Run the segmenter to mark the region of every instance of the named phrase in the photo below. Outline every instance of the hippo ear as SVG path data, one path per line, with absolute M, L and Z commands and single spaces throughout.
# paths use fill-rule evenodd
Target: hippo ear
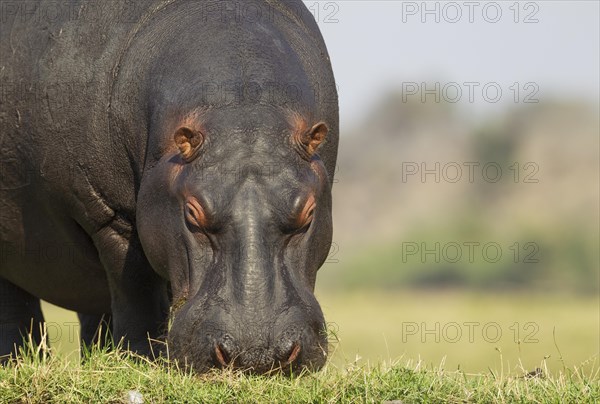
M 311 128 L 297 137 L 297 141 L 300 145 L 303 153 L 306 157 L 310 159 L 316 152 L 325 139 L 328 132 L 328 126 L 323 122 L 319 122 Z
M 185 127 L 181 127 L 174 133 L 174 140 L 179 149 L 181 156 L 185 162 L 190 162 L 196 158 L 201 147 L 204 142 L 204 136 L 201 132 Z

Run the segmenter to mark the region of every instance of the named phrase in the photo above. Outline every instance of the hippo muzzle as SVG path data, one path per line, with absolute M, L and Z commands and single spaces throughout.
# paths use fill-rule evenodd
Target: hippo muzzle
M 262 374 L 278 371 L 285 373 L 296 373 L 304 369 L 316 370 L 324 365 L 327 354 L 327 343 L 324 319 L 320 312 L 304 314 L 297 309 L 291 309 L 284 313 L 274 314 L 266 318 L 252 318 L 242 319 L 226 312 L 223 306 L 214 306 L 204 313 L 204 318 L 194 320 L 194 302 L 191 302 L 176 313 L 169 339 L 169 344 L 173 355 L 185 364 L 191 364 L 196 370 L 203 371 L 213 367 L 238 369 L 253 373 Z

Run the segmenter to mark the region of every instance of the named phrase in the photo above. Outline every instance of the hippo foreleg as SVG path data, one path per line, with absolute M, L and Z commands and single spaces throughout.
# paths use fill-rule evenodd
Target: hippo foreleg
M 40 300 L 22 289 L 5 280 L 0 278 L 0 363 L 7 361 L 11 355 L 15 355 L 28 339 L 30 333 L 33 342 L 37 345 L 41 344 L 43 335 L 42 333 L 44 320 L 40 305 Z
M 153 341 L 165 339 L 169 309 L 169 303 L 167 289 L 167 281 L 158 276 L 151 268 L 134 231 L 127 239 L 108 225 L 96 234 L 94 240 L 102 263 L 105 267 L 111 292 L 113 339 L 115 344 L 123 343 L 123 348 L 147 356 L 157 356 L 163 348 L 162 344 L 154 344 Z
M 112 338 L 112 322 L 110 313 L 99 315 L 88 314 L 82 313 L 78 313 L 78 317 L 81 325 L 80 332 L 80 341 L 82 354 L 94 346 L 100 347 L 100 349 L 111 346 Z

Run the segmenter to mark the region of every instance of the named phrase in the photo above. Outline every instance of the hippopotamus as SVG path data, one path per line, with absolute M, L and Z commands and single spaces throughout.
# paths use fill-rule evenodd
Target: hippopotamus
M 300 0 L 205 1 L 193 0 L 113 0 L 109 2 L 39 0 L 24 2 L 2 2 L 0 77 L 1 82 L 0 263 L 0 355 L 12 355 L 29 332 L 35 342 L 42 341 L 40 299 L 79 313 L 82 345 L 97 344 L 103 324 L 116 344 L 140 355 L 155 357 L 162 355 L 200 371 L 224 367 L 254 372 L 319 370 L 327 356 L 326 322 L 314 293 L 317 272 L 327 258 L 332 238 L 331 192 L 338 145 L 338 108 L 336 87 L 328 53 L 316 22 Z

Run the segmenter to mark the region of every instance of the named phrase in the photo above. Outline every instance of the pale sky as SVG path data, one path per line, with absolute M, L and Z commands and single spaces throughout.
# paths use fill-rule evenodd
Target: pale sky
M 598 102 L 600 61 L 599 1 L 497 1 L 427 2 L 424 10 L 422 2 L 361 0 L 325 1 L 303 0 L 317 18 L 330 53 L 339 90 L 342 131 L 361 121 L 383 92 L 424 81 L 439 82 L 441 87 L 448 85 L 448 98 L 456 99 L 458 89 L 463 93 L 457 105 L 476 115 L 501 111 L 517 97 L 521 103 L 528 94 L 541 101 L 556 98 L 581 98 Z M 496 86 L 502 90 L 500 101 L 494 104 Z M 487 83 L 489 93 L 486 101 L 482 89 Z M 416 98 L 422 96 L 418 86 Z M 514 83 L 520 87 L 518 95 Z

